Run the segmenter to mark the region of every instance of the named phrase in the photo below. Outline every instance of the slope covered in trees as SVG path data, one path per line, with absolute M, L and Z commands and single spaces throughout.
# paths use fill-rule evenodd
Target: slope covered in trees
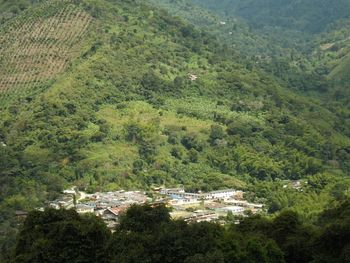
M 240 55 L 245 57 L 247 68 L 258 68 L 273 76 L 289 88 L 311 99 L 318 97 L 323 101 L 323 106 L 340 116 L 347 123 L 350 114 L 349 110 L 349 49 L 350 45 L 349 38 L 349 20 L 344 12 L 349 5 L 340 1 L 307 1 L 297 2 L 289 1 L 284 6 L 283 1 L 221 1 L 217 3 L 213 1 L 185 1 L 181 0 L 171 1 L 148 0 L 155 5 L 159 5 L 175 15 L 181 17 L 216 36 L 220 42 L 235 49 Z M 316 32 L 312 32 L 299 28 L 302 19 L 315 11 L 319 13 L 331 12 L 329 23 L 309 19 L 314 25 L 323 28 Z M 297 25 L 290 23 L 287 28 L 283 23 L 277 23 L 270 25 L 265 21 L 271 18 L 284 18 L 292 15 Z M 250 13 L 249 17 L 243 18 L 236 10 L 240 5 L 245 6 L 244 11 Z M 263 14 L 260 13 L 272 13 L 259 21 L 259 26 L 255 26 L 250 22 Z M 299 17 L 293 10 L 297 9 L 303 14 Z M 289 12 L 288 16 L 280 15 Z M 261 8 L 255 7 L 261 4 Z
M 241 54 L 249 55 L 255 61 L 257 57 L 264 58 L 259 63 L 268 62 L 265 57 L 269 55 L 272 59 L 267 67 L 276 66 L 281 66 L 280 71 L 287 66 L 288 74 L 299 73 L 303 71 L 314 71 L 319 74 L 322 70 L 330 71 L 337 61 L 322 68 L 324 60 L 339 59 L 341 55 L 331 55 L 325 51 L 332 47 L 332 51 L 341 50 L 343 55 L 347 52 L 341 49 L 344 45 L 348 45 L 349 33 L 350 5 L 349 1 L 322 1 L 318 0 L 298 1 L 281 1 L 277 0 L 251 1 L 230 0 L 217 2 L 212 0 L 200 1 L 193 0 L 189 2 L 181 0 L 167 1 L 149 0 L 175 14 L 184 18 L 197 25 L 210 31 L 218 36 L 228 44 L 233 44 Z M 328 58 L 320 61 L 320 55 Z M 220 25 L 220 21 L 226 23 Z M 318 56 L 314 57 L 315 52 Z
M 231 15 L 232 13 L 245 19 L 252 27 L 279 27 L 293 30 L 304 31 L 310 33 L 319 33 L 325 30 L 330 25 L 338 20 L 350 18 L 350 3 L 346 0 L 305 0 L 301 1 L 297 0 L 228 0 L 221 1 L 209 0 L 192 0 L 196 3 L 217 11 Z
M 317 98 L 310 99 L 295 91 L 274 75 L 254 66 L 247 58 L 216 40 L 209 34 L 165 12 L 138 1 L 96 0 L 82 0 L 60 5 L 61 1 L 39 4 L 8 20 L 0 29 L 9 31 L 26 18 L 35 16 L 40 9 L 43 14 L 62 14 L 63 19 L 69 15 L 70 10 L 81 12 L 92 18 L 85 36 L 77 43 L 78 51 L 65 63 L 70 64 L 51 78 L 43 79 L 40 92 L 13 96 L 13 100 L 0 111 L 0 227 L 3 251 L 8 251 L 16 226 L 13 216 L 15 209 L 29 210 L 41 205 L 45 199 L 52 199 L 66 186 L 74 183 L 80 188 L 89 191 L 139 188 L 146 189 L 154 185 L 174 186 L 181 183 L 189 190 L 212 190 L 227 187 L 239 188 L 247 191 L 249 200 L 266 202 L 269 212 L 276 212 L 288 207 L 300 211 L 303 220 L 315 221 L 319 213 L 332 202 L 336 202 L 347 197 L 350 152 L 349 125 L 346 121 L 348 110 L 341 105 L 330 108 Z M 301 180 L 305 183 L 302 193 L 284 186 L 286 180 Z M 58 19 L 58 28 L 77 28 L 81 20 Z M 52 49 L 50 45 L 38 50 L 40 58 Z M 28 34 L 33 34 L 36 28 L 28 27 Z M 6 63 L 1 65 L 0 71 L 8 70 Z M 45 69 L 45 60 L 39 60 L 41 67 Z M 29 83 L 25 85 L 29 92 L 33 90 Z M 1 35 L 8 38 L 14 34 Z

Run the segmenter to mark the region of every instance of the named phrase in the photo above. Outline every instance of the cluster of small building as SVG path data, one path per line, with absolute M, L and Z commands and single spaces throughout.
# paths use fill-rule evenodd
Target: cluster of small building
M 201 192 L 197 193 L 190 193 L 186 192 L 181 188 L 174 189 L 159 189 L 159 194 L 168 196 L 171 199 L 167 202 L 173 208 L 171 214 L 173 218 L 181 218 L 188 222 L 217 221 L 221 218 L 226 217 L 229 213 L 233 215 L 239 215 L 244 216 L 246 211 L 250 211 L 250 213 L 257 213 L 263 211 L 263 204 L 250 203 L 243 198 L 243 191 L 231 189 L 221 190 L 204 193 Z
M 125 212 L 131 205 L 148 203 L 152 205 L 163 204 L 170 208 L 172 218 L 177 219 L 182 219 L 187 222 L 220 221 L 220 219 L 225 218 L 228 214 L 245 216 L 245 211 L 251 211 L 251 213 L 257 213 L 263 210 L 263 205 L 250 203 L 243 198 L 243 192 L 238 190 L 231 189 L 208 192 L 189 193 L 182 188 L 174 188 L 170 189 L 160 188 L 155 188 L 152 193 L 152 199 L 146 192 L 140 191 L 125 191 L 123 190 L 111 192 L 99 192 L 92 194 L 81 193 L 74 188 L 69 190 L 64 191 L 62 197 L 54 201 L 48 203 L 46 206 L 57 209 L 75 209 L 79 214 L 92 213 L 104 220 L 106 224 L 111 230 L 115 229 L 121 214 Z
M 136 204 L 144 204 L 151 201 L 151 198 L 147 197 L 146 193 L 141 191 L 129 191 L 119 190 L 121 191 L 107 192 L 99 192 L 92 194 L 84 194 L 84 198 L 78 201 L 78 202 L 75 206 L 76 211 L 81 214 L 89 213 L 93 213 L 97 216 L 103 219 L 107 225 L 110 229 L 114 229 L 118 222 L 120 214 L 126 211 L 131 205 Z

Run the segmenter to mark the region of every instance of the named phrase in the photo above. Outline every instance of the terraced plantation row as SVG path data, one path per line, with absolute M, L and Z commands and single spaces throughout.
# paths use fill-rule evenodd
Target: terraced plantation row
M 79 43 L 87 31 L 88 27 L 92 20 L 92 17 L 69 0 L 61 1 L 47 1 L 44 5 L 35 10 L 37 16 L 33 16 L 33 9 L 30 17 L 25 13 L 21 16 L 5 24 L 0 30 L 0 105 L 5 106 L 11 99 L 21 95 L 29 94 L 41 86 L 46 82 L 54 78 L 65 69 L 70 60 L 77 55 Z M 48 14 L 46 5 L 50 5 Z

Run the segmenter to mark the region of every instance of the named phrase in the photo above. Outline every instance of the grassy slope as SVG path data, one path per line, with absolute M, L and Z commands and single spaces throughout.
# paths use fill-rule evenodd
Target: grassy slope
M 350 78 L 349 74 L 350 70 L 350 55 L 347 55 L 347 56 L 343 58 L 339 64 L 333 69 L 329 76 L 331 78 L 335 80 L 335 81 L 339 81 L 343 83 L 348 83 L 350 82 Z

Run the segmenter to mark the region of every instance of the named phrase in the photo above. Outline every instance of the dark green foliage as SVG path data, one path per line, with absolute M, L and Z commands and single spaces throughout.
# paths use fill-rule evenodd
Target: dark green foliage
M 44 212 L 31 212 L 27 218 L 22 229 L 21 229 L 15 251 L 15 258 L 13 262 L 61 262 L 109 262 L 105 255 L 107 252 L 107 244 L 110 239 L 111 235 L 103 221 L 93 216 L 79 216 L 74 210 L 53 210 L 49 209 Z
M 143 170 L 145 166 L 145 164 L 143 160 L 139 159 L 137 161 L 136 159 L 133 163 L 133 171 L 136 175 L 137 174 Z
M 197 151 L 202 151 L 203 147 L 203 142 L 201 142 L 195 134 L 187 134 L 189 135 L 185 135 L 181 140 L 181 142 L 185 148 L 189 150 L 191 149 L 195 149 Z
M 190 162 L 196 163 L 198 161 L 198 157 L 199 155 L 198 151 L 192 148 L 192 150 L 191 148 L 188 152 L 188 157 Z
M 157 147 L 154 141 L 144 141 L 140 143 L 139 152 L 140 157 L 150 163 L 152 163 L 157 153 Z
M 249 70 L 260 68 L 280 79 L 290 88 L 304 93 L 312 91 L 310 95 L 315 96 L 314 92 L 319 93 L 328 104 L 328 97 L 339 100 L 349 97 L 346 87 L 349 82 L 349 44 L 347 39 L 349 34 L 350 6 L 348 0 L 312 0 L 300 1 L 278 0 L 253 0 L 249 1 L 241 0 L 227 0 L 218 2 L 214 0 L 195 0 L 189 1 L 179 0 L 175 1 L 169 0 L 149 0 L 194 24 L 215 35 L 223 42 L 238 49 L 240 54 L 245 54 L 249 60 L 244 62 Z M 236 110 L 240 110 L 244 107 L 239 106 Z
M 176 147 L 176 146 L 172 148 L 170 153 L 172 153 L 170 154 L 176 158 L 181 160 L 183 156 L 183 152 L 181 147 Z
M 347 201 L 327 211 L 320 218 L 321 224 L 307 225 L 301 222 L 297 213 L 289 211 L 283 212 L 275 218 L 270 219 L 259 216 L 242 218 L 239 225 L 234 224 L 224 227 L 214 223 L 194 223 L 188 224 L 182 221 L 170 221 L 168 210 L 163 206 L 152 207 L 148 205 L 140 206 L 133 206 L 120 218 L 120 224 L 113 235 L 109 233 L 99 220 L 93 217 L 81 217 L 72 211 L 57 211 L 33 212 L 27 219 L 19 235 L 15 255 L 15 262 L 153 262 L 175 262 L 179 263 L 198 262 L 208 263 L 255 262 L 277 263 L 290 262 L 347 262 L 348 256 L 350 226 L 348 211 L 344 215 L 344 210 L 349 211 L 349 202 Z
M 321 235 L 318 236 L 317 243 L 317 247 L 321 252 L 317 259 L 320 262 L 346 262 L 350 259 L 349 256 L 350 230 L 350 217 L 349 200 L 347 199 L 337 206 L 331 209 L 327 210 L 320 216 L 319 221 L 319 225 L 323 227 L 324 230 Z
M 143 134 L 142 127 L 141 127 L 136 123 L 130 123 L 125 127 L 126 133 L 126 140 L 129 141 L 133 142 L 142 141 L 143 137 Z
M 213 125 L 212 127 L 211 125 L 210 137 L 209 135 L 210 141 L 210 143 L 214 145 L 219 141 L 223 139 L 225 137 L 225 133 L 222 127 L 218 125 Z
M 343 0 L 306 0 L 301 2 L 296 0 L 254 0 L 250 1 L 240 0 L 228 0 L 222 1 L 218 4 L 215 0 L 192 0 L 195 2 L 221 12 L 228 14 L 233 13 L 246 19 L 252 27 L 277 26 L 290 29 L 311 32 L 313 33 L 322 31 L 330 24 L 339 19 L 349 18 L 350 6 L 349 1 Z
M 149 205 L 140 206 L 134 205 L 127 210 L 127 212 L 120 218 L 120 222 L 118 228 L 119 231 L 147 232 L 155 231 L 159 227 L 161 223 L 166 223 L 170 221 L 170 216 L 168 210 L 164 205 L 160 205 L 153 208 Z

